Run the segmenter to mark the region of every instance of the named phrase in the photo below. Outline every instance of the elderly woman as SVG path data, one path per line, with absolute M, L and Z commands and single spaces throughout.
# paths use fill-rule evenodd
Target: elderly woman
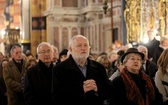
M 140 52 L 135 48 L 129 48 L 125 54 L 121 57 L 121 61 L 125 67 L 123 69 L 120 76 L 116 77 L 111 83 L 112 83 L 112 91 L 110 100 L 110 105 L 161 105 L 162 103 L 162 96 L 155 85 L 155 81 L 142 71 L 141 72 L 140 68 L 142 64 L 142 60 L 144 59 L 144 54 Z

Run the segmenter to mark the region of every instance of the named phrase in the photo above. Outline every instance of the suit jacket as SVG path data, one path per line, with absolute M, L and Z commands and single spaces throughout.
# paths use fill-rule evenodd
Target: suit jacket
M 89 59 L 87 59 L 87 68 L 86 77 L 84 77 L 84 76 L 73 59 L 71 55 L 70 56 L 67 60 L 66 60 L 60 63 L 53 68 L 53 72 L 52 91 L 53 95 L 54 105 L 103 105 L 103 102 L 108 96 L 109 83 L 104 66 L 97 62 Z M 83 82 L 88 79 L 94 79 L 96 82 L 98 88 L 98 92 L 96 94 L 93 90 L 86 93 L 84 93 L 83 86 Z
M 155 62 L 147 60 L 146 63 L 146 68 L 145 73 L 151 77 L 152 78 L 156 77 L 155 76 L 156 71 L 157 73 L 158 68 Z
M 13 60 L 11 60 L 11 62 L 10 60 L 4 68 L 3 73 L 3 74 L 6 85 L 7 90 L 8 104 L 9 105 L 24 105 L 24 101 L 23 96 L 21 84 L 21 77 L 24 76 L 26 70 L 25 63 L 26 65 L 26 61 L 24 60 L 22 60 L 22 69 L 20 73 L 20 71 L 15 64 Z
M 161 54 L 164 50 L 162 47 L 159 47 L 155 48 L 155 49 L 153 53 L 154 57 L 153 55 L 153 60 L 151 60 L 157 64 L 157 62 Z
M 155 54 L 153 53 L 158 49 L 160 42 L 154 38 L 153 40 L 148 42 L 149 43 L 143 44 L 147 47 L 148 51 L 148 57 L 150 58 L 154 58 Z

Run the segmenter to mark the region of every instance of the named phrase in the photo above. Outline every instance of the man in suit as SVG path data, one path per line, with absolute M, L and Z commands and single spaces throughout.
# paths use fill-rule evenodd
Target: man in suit
M 148 56 L 149 60 L 153 61 L 154 55 L 155 57 L 154 51 L 158 49 L 160 42 L 155 38 L 156 34 L 156 32 L 154 28 L 151 28 L 147 33 L 149 40 L 149 42 L 143 45 L 147 47 L 148 51 Z M 155 61 L 155 63 L 156 63 L 156 62 Z
M 104 66 L 97 62 L 89 59 L 89 53 L 90 48 L 88 39 L 82 35 L 75 35 L 71 40 L 69 45 L 69 49 L 70 53 L 69 58 L 55 66 L 53 69 L 52 84 L 52 90 L 54 105 L 103 105 L 104 100 L 106 100 L 108 96 L 109 91 L 108 90 L 109 83 Z
M 142 67 L 140 68 L 145 71 L 145 73 L 149 75 L 150 77 L 154 79 L 156 71 L 158 70 L 158 68 L 155 62 L 149 60 L 148 57 L 148 50 L 145 46 L 141 45 L 140 44 L 137 48 L 139 52 L 143 53 L 145 56 Z

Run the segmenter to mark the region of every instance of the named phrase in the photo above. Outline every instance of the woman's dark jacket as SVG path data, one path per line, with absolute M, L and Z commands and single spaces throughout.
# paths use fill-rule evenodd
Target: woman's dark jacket
M 110 105 L 136 105 L 138 104 L 133 104 L 135 103 L 129 101 L 126 95 L 126 87 L 123 80 L 121 75 L 117 77 L 111 82 L 112 88 L 111 88 L 112 90 L 110 102 Z M 146 81 L 143 80 L 140 75 L 138 75 L 130 73 L 132 78 L 139 89 L 141 93 L 142 96 L 145 96 L 145 95 L 147 91 L 145 91 L 145 85 Z M 151 78 L 152 83 L 155 91 L 155 100 L 149 105 L 162 105 L 163 103 L 162 99 L 162 95 L 159 92 L 156 86 L 155 87 L 155 83 L 153 79 Z M 144 98 L 146 97 L 143 97 Z

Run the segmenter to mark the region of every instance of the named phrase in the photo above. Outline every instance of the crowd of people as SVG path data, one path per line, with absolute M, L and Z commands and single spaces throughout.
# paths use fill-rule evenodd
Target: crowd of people
M 160 41 L 155 39 L 153 29 L 150 29 L 148 33 L 150 40 L 147 44 L 141 43 L 137 46 L 133 46 L 129 43 L 124 45 L 121 41 L 118 40 L 104 52 L 97 54 L 90 53 L 90 47 L 89 41 L 85 36 L 81 35 L 76 35 L 70 40 L 69 47 L 60 51 L 58 51 L 57 47 L 47 42 L 42 42 L 38 45 L 37 49 L 37 53 L 36 57 L 31 54 L 31 51 L 25 54 L 24 55 L 20 45 L 15 45 L 11 48 L 10 52 L 11 58 L 6 58 L 1 52 L 0 55 L 0 105 L 69 105 L 122 105 L 126 104 L 131 105 L 168 105 L 168 48 L 168 39 L 166 36 L 162 37 Z

